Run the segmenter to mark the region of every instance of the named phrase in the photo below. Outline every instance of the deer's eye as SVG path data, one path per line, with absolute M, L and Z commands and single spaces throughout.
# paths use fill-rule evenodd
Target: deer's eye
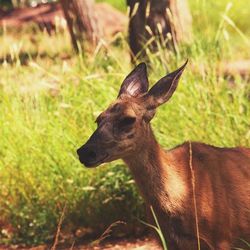
M 134 124 L 136 120 L 136 118 L 134 117 L 126 117 L 122 118 L 121 120 L 119 120 L 118 124 L 118 128 L 120 129 L 127 128 Z

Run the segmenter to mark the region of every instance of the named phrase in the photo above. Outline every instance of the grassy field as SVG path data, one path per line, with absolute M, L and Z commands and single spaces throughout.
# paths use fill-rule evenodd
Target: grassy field
M 50 36 L 36 29 L 35 33 L 28 28 L 20 32 L 5 29 L 1 31 L 0 42 L 0 139 L 0 243 L 14 243 L 37 244 L 53 239 L 59 219 L 65 206 L 63 226 L 64 236 L 82 228 L 100 233 L 108 226 L 118 220 L 126 221 L 134 231 L 140 224 L 137 219 L 144 219 L 143 203 L 138 194 L 128 170 L 120 160 L 94 170 L 84 169 L 79 162 L 76 155 L 76 149 L 84 143 L 95 127 L 94 119 L 116 97 L 122 80 L 131 69 L 128 47 L 125 35 L 121 35 L 117 42 L 99 50 L 94 55 L 74 55 L 71 50 L 69 37 L 65 30 L 61 30 Z M 249 100 L 250 88 L 249 79 L 244 79 L 239 75 L 228 78 L 216 71 L 222 61 L 250 58 L 250 31 L 249 24 L 250 8 L 246 8 L 249 0 L 233 1 L 215 1 L 191 0 L 190 4 L 194 20 L 193 26 L 194 40 L 192 44 L 180 46 L 177 55 L 162 49 L 158 53 L 149 55 L 154 68 L 148 72 L 151 85 L 168 71 L 174 69 L 188 58 L 190 62 L 184 74 L 177 91 L 171 101 L 160 109 L 152 124 L 158 141 L 168 149 L 187 140 L 201 141 L 219 146 L 233 146 L 240 145 L 250 147 L 250 104 Z M 123 4 L 116 5 L 119 9 L 126 11 Z

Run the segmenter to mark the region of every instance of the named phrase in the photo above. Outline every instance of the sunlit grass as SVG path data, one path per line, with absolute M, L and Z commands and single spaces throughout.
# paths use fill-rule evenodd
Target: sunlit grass
M 80 164 L 76 155 L 76 149 L 84 143 L 95 128 L 94 120 L 99 113 L 106 108 L 109 103 L 116 98 L 121 82 L 131 69 L 128 47 L 124 37 L 115 45 L 104 46 L 94 56 L 86 54 L 78 56 L 74 55 L 71 49 L 67 33 L 62 31 L 50 36 L 44 33 L 39 32 L 34 36 L 27 32 L 15 33 L 8 29 L 2 32 L 0 52 L 2 63 L 0 70 L 0 190 L 0 241 L 24 242 L 28 244 L 36 244 L 53 238 L 59 218 L 65 205 L 66 209 L 63 230 L 73 231 L 80 227 L 88 227 L 101 231 L 115 221 L 121 220 L 135 224 L 138 217 L 142 219 L 144 209 L 128 170 L 120 161 L 115 162 L 94 170 L 84 169 Z M 225 39 L 223 30 L 228 28 L 226 23 L 219 30 L 221 15 L 225 10 L 227 1 L 217 10 L 208 6 L 212 4 L 194 0 L 191 4 L 195 19 L 199 17 L 200 23 L 194 22 L 195 37 L 192 44 L 180 46 L 178 56 L 161 48 L 159 53 L 149 54 L 152 67 L 149 71 L 150 84 L 154 83 L 162 76 L 179 66 L 189 57 L 190 62 L 171 101 L 160 108 L 153 122 L 153 127 L 157 138 L 164 147 L 169 148 L 188 140 L 200 141 L 219 146 L 233 146 L 240 145 L 250 147 L 250 124 L 249 79 L 244 79 L 238 75 L 234 76 L 233 83 L 217 72 L 221 60 L 245 58 L 249 55 L 242 37 L 238 33 L 228 29 L 231 39 Z M 235 13 L 243 3 L 234 2 L 228 15 L 236 23 L 238 28 L 249 38 L 249 27 Z M 23 65 L 21 54 L 27 54 L 28 58 Z M 211 26 L 208 19 L 214 16 Z M 217 38 L 218 30 L 222 33 Z M 202 24 L 206 28 L 201 31 Z

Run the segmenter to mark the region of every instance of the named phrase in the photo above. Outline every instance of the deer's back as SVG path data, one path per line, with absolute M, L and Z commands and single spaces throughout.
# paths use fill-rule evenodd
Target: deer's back
M 211 242 L 219 242 L 221 239 L 232 240 L 239 238 L 250 241 L 250 153 L 250 149 L 246 148 L 220 148 L 196 142 L 191 142 L 191 155 L 190 152 L 190 144 L 186 143 L 168 152 L 174 156 L 175 160 L 180 166 L 180 171 L 187 184 L 188 193 L 186 202 L 183 209 L 183 225 L 185 229 L 185 223 L 187 228 L 195 228 L 194 221 L 195 221 L 194 214 L 192 180 L 190 165 L 190 157 L 192 157 L 192 167 L 194 171 L 195 181 L 195 194 L 197 205 L 198 217 L 201 236 Z

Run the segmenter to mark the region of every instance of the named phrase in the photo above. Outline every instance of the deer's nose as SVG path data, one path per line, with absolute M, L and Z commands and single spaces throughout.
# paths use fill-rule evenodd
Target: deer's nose
M 92 149 L 87 147 L 82 147 L 77 150 L 77 153 L 79 157 L 80 162 L 86 166 L 92 165 L 91 164 L 93 161 L 94 163 L 97 157 L 97 156 L 96 152 Z

